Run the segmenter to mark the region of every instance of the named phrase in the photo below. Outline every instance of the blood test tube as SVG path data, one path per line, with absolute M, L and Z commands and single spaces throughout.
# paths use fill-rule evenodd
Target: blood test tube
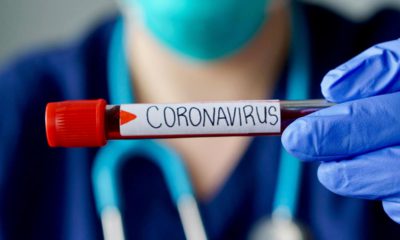
M 240 136 L 273 135 L 280 135 L 288 125 L 296 119 L 316 111 L 334 105 L 324 100 L 285 101 L 275 100 L 252 100 L 217 102 L 205 102 L 162 104 L 135 104 L 107 105 L 106 101 L 102 99 L 96 100 L 67 101 L 47 103 L 45 119 L 47 139 L 50 147 L 97 147 L 105 145 L 107 140 L 114 139 L 176 138 L 193 137 Z

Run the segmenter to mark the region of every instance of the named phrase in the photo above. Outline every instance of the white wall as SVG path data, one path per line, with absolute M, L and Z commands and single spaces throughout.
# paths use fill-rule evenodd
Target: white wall
M 103 15 L 110 14 L 115 11 L 113 0 L 0 0 L 0 64 L 16 54 L 23 52 L 30 48 L 37 46 L 44 46 L 47 44 L 66 40 L 84 31 L 98 19 Z
M 389 7 L 393 8 L 400 9 L 400 0 L 303 0 L 303 1 L 322 5 L 330 8 L 335 10 L 340 13 L 344 16 L 350 18 L 354 20 L 362 20 L 368 17 L 376 12 L 376 11 L 385 7 Z

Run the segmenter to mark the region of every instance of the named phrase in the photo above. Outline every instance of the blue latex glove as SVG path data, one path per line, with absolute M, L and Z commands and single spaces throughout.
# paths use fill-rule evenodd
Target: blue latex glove
M 400 224 L 400 39 L 383 43 L 370 48 L 346 63 L 331 71 L 325 76 L 321 84 L 322 92 L 326 99 L 340 104 L 314 113 L 293 122 L 284 132 L 282 136 L 282 142 L 287 151 L 299 158 L 306 161 L 322 161 L 318 171 L 318 178 L 325 187 L 338 194 L 351 197 L 382 200 L 384 209 L 393 220 Z

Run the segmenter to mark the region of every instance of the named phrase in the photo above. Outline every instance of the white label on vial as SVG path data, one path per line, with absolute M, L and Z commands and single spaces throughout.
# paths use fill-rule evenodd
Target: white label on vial
M 281 126 L 280 104 L 278 100 L 269 100 L 267 101 L 248 101 L 200 103 L 168 104 L 129 104 L 121 105 L 120 110 L 120 132 L 121 136 L 147 136 L 202 135 L 225 135 L 261 133 L 279 133 Z

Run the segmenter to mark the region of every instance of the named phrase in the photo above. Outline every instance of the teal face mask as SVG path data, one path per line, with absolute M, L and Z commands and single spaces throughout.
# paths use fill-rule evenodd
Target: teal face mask
M 163 43 L 172 49 L 184 55 L 201 60 L 212 60 L 224 57 L 237 51 L 255 35 L 262 25 L 266 17 L 266 8 L 269 0 L 250 0 L 246 1 L 242 0 L 126 0 L 131 2 L 136 7 L 148 29 Z

